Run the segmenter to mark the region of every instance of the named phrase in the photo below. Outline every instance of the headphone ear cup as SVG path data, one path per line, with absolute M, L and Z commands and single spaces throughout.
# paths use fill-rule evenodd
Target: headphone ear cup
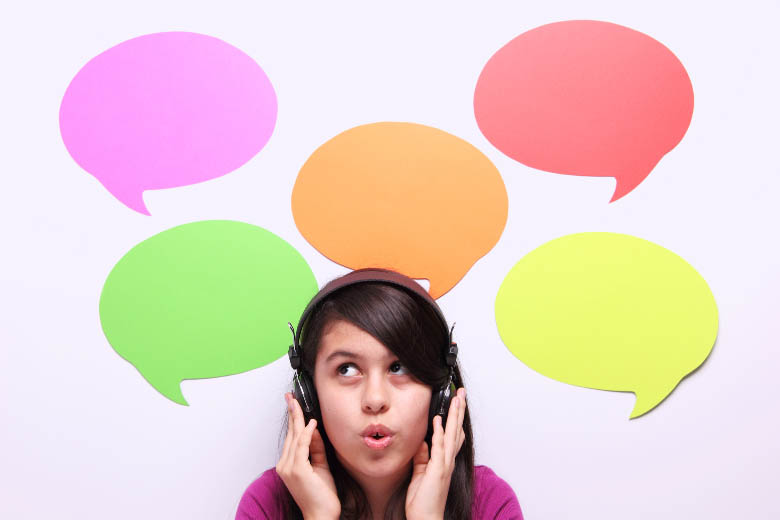
M 313 418 L 318 420 L 318 427 L 321 422 L 320 417 L 318 400 L 315 388 L 312 380 L 306 371 L 301 370 L 296 372 L 293 378 L 293 395 L 299 403 L 303 413 L 306 425 Z
M 429 413 L 428 425 L 431 432 L 433 427 L 432 421 L 436 415 L 440 415 L 442 419 L 442 427 L 443 429 L 446 425 L 447 416 L 452 398 L 454 397 L 456 390 L 454 382 L 450 378 L 432 397 Z

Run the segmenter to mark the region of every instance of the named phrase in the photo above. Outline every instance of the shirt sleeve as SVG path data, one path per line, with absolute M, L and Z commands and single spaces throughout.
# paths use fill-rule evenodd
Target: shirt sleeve
M 517 497 L 509 484 L 499 477 L 487 466 L 475 466 L 475 506 L 472 511 L 474 520 L 523 520 L 522 512 Z
M 276 473 L 275 468 L 271 468 L 250 484 L 244 493 L 239 503 L 235 519 L 240 520 L 275 520 L 284 517 L 285 501 L 283 484 Z

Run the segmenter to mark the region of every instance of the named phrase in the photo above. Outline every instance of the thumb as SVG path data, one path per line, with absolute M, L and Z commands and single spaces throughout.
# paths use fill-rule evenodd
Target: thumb
M 312 437 L 310 447 L 311 465 L 328 468 L 327 459 L 325 451 L 324 442 L 320 434 L 319 430 L 315 427 Z
M 424 473 L 428 462 L 429 461 L 428 446 L 426 442 L 423 440 L 413 458 L 413 475 L 420 473 Z

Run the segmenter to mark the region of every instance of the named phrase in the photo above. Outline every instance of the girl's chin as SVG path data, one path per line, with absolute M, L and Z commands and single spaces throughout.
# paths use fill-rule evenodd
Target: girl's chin
M 368 456 L 363 456 L 346 461 L 339 457 L 343 466 L 351 472 L 356 472 L 368 478 L 379 478 L 394 477 L 411 469 L 411 459 L 405 460 L 401 460 L 393 454 L 378 457 L 369 453 Z

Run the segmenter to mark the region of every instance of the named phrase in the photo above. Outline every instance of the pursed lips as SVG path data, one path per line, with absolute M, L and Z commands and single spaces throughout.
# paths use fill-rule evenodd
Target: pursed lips
M 365 428 L 361 433 L 361 437 L 368 437 L 379 438 L 386 437 L 394 435 L 394 431 L 382 424 L 371 424 Z

